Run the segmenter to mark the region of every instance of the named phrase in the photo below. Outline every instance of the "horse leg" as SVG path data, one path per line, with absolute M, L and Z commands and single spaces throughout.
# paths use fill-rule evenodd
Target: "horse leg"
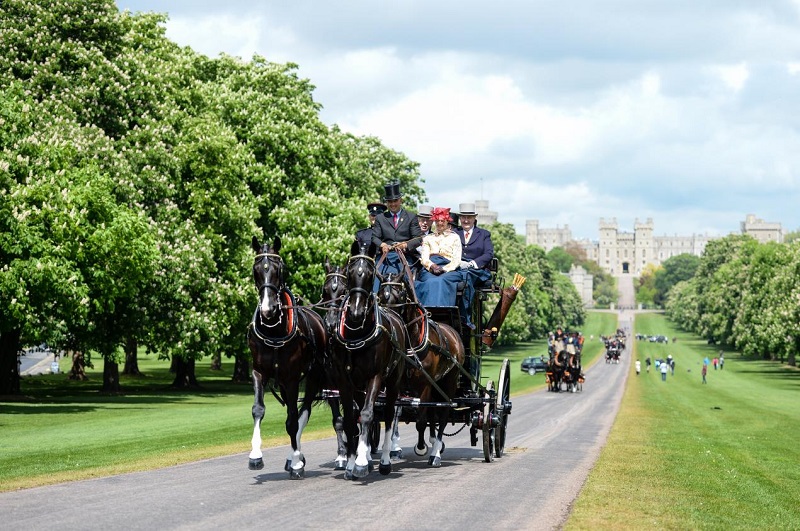
M 337 456 L 334 462 L 334 470 L 344 470 L 347 462 L 347 450 L 345 442 L 344 423 L 340 410 L 340 403 L 338 399 L 332 398 L 328 402 L 332 412 L 332 424 L 337 437 Z
M 305 396 L 302 408 L 299 412 L 297 405 L 299 393 L 299 382 L 293 382 L 287 389 L 284 398 L 287 409 L 286 431 L 290 438 L 291 448 L 285 465 L 285 469 L 290 475 L 290 479 L 302 479 L 304 475 L 305 457 L 302 455 L 300 443 L 302 432 L 308 421 L 310 416 L 310 404 L 305 403 L 311 399 Z
M 418 433 L 418 440 L 414 448 L 414 453 L 418 456 L 422 457 L 428 454 L 428 447 L 425 441 L 425 431 L 428 425 L 427 418 L 427 408 L 424 410 L 420 410 L 418 419 L 416 424 L 416 428 Z
M 384 415 L 386 424 L 386 428 L 384 436 L 384 443 L 379 464 L 379 473 L 382 475 L 387 475 L 391 473 L 392 469 L 391 458 L 392 460 L 392 446 L 396 443 L 391 440 L 395 437 L 390 435 L 390 430 L 397 434 L 399 440 L 399 434 L 397 431 L 397 423 L 401 408 L 395 408 L 398 394 L 398 388 L 399 380 L 388 381 L 386 387 L 386 403 L 384 409 Z M 402 456 L 402 449 L 398 455 Z M 402 375 L 402 370 L 397 372 Z
M 438 426 L 435 439 L 432 446 L 428 464 L 432 467 L 436 468 L 441 467 L 441 455 L 444 449 L 443 437 L 447 419 L 449 413 L 446 409 L 441 412 L 437 412 L 435 416 L 437 419 L 436 426 Z M 434 423 L 433 422 L 431 426 L 432 431 L 434 427 Z
M 369 473 L 371 465 L 369 437 L 370 428 L 374 418 L 374 405 L 379 390 L 380 380 L 379 376 L 373 376 L 367 385 L 364 404 L 361 410 L 360 419 L 360 426 L 361 430 L 358 437 L 355 465 L 353 469 L 353 476 L 357 478 L 366 477 Z M 387 423 L 387 430 L 392 428 L 390 419 Z M 388 447 L 387 442 L 385 436 L 384 447 Z
M 399 441 L 399 418 L 401 411 L 401 407 L 396 407 L 393 422 L 393 428 L 391 440 L 392 444 L 390 454 L 390 458 L 395 459 L 401 459 L 403 454 L 402 448 Z
M 342 408 L 343 420 L 344 439 L 346 450 L 347 460 L 344 477 L 346 479 L 354 479 L 353 473 L 355 465 L 355 461 L 357 434 L 355 410 L 356 405 L 354 400 L 352 391 L 346 389 L 340 385 L 340 400 Z
M 254 421 L 254 427 L 251 442 L 251 451 L 249 455 L 249 470 L 260 470 L 264 468 L 263 455 L 261 449 L 261 438 L 260 425 L 265 413 L 265 409 L 263 397 L 263 382 L 261 374 L 253 369 L 254 404 L 252 408 L 252 414 Z

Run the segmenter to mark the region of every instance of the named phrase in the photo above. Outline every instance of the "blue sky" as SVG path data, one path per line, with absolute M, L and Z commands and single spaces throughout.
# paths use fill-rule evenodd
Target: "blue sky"
M 621 230 L 632 231 L 634 219 L 653 218 L 656 235 L 725 234 L 739 231 L 739 224 L 750 213 L 794 231 L 800 224 L 800 0 L 647 0 L 499 1 L 495 2 L 415 0 L 330 2 L 303 0 L 174 0 L 116 0 L 121 10 L 167 12 L 167 37 L 212 57 L 224 52 L 248 60 L 256 53 L 274 62 L 294 62 L 315 87 L 315 99 L 323 105 L 322 120 L 358 135 L 372 135 L 419 163 L 430 204 L 457 208 L 460 203 L 482 198 L 521 234 L 527 219 L 539 219 L 541 228 L 569 225 L 575 237 L 598 238 L 598 219 L 616 217 Z

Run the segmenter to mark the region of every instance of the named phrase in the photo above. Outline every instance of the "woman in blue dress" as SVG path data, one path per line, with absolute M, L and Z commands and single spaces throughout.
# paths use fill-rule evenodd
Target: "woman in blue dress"
M 416 292 L 420 303 L 425 307 L 450 306 L 456 306 L 456 294 L 457 286 L 463 276 L 457 269 L 461 261 L 462 245 L 459 237 L 450 227 L 450 208 L 436 207 L 431 211 L 432 232 L 423 238 L 419 251 L 422 268 L 415 284 Z

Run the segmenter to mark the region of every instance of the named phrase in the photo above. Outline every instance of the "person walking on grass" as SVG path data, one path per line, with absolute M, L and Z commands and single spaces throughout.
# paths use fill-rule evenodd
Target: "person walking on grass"
M 702 379 L 702 383 L 705 384 L 707 383 L 706 378 L 708 365 L 704 364 L 703 365 L 701 371 Z
M 636 375 L 638 376 L 640 373 L 641 368 L 641 364 L 640 360 L 637 359 L 635 362 L 635 367 Z
M 721 371 L 724 367 L 724 355 L 721 350 L 719 358 L 719 367 Z
M 651 362 L 651 358 L 649 357 L 647 357 L 645 361 L 646 368 L 646 372 L 649 373 L 650 371 Z
M 664 362 L 660 364 L 660 369 L 662 377 L 662 381 L 666 381 L 667 379 L 667 375 L 669 368 L 667 363 L 665 362 Z

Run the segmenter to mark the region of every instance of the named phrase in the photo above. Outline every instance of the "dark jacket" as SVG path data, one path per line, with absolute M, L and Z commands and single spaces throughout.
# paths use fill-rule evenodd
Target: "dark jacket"
M 386 243 L 390 245 L 401 242 L 407 242 L 408 251 L 413 251 L 421 244 L 422 238 L 422 232 L 415 214 L 401 208 L 399 212 L 398 223 L 396 228 L 393 226 L 392 213 L 388 210 L 377 217 L 373 226 L 373 231 L 372 240 L 378 247 L 382 243 Z
M 473 227 L 469 242 L 465 245 L 464 240 L 464 230 L 459 227 L 456 231 L 462 243 L 462 260 L 467 261 L 474 261 L 478 268 L 486 268 L 494 256 L 494 251 L 490 231 L 476 226 Z

